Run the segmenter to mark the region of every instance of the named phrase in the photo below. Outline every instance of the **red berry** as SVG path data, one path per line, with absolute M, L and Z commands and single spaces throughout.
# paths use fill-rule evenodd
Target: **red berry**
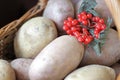
M 77 31 L 77 28 L 75 27 L 71 27 L 71 31 L 73 32 Z
M 68 21 L 66 20 L 64 20 L 64 25 L 66 25 Z
M 76 19 L 72 21 L 72 25 L 77 25 L 78 23 L 78 21 Z
M 95 22 L 96 20 L 96 18 L 94 17 L 92 17 L 92 21 Z
M 101 28 L 102 24 L 98 23 L 97 23 L 95 27 L 96 28 L 100 30 L 101 30 Z
M 80 18 L 83 16 L 80 14 L 77 15 L 79 19 Z
M 84 39 L 80 36 L 79 38 L 78 36 L 78 41 L 83 42 L 84 42 Z
M 90 13 L 88 13 L 87 16 L 87 18 L 91 19 L 92 18 L 92 14 Z
M 72 21 L 74 19 L 72 17 L 68 17 L 67 19 L 68 21 Z
M 92 41 L 93 40 L 93 36 L 91 35 L 89 35 L 89 39 L 90 37 Z
M 88 21 L 87 20 L 83 20 L 82 23 L 83 25 L 87 26 L 88 25 Z
M 91 40 L 90 38 L 86 38 L 84 42 L 84 44 L 88 44 L 92 41 Z
M 72 31 L 70 30 L 68 30 L 66 31 L 68 35 L 72 35 Z
M 82 18 L 78 18 L 78 21 L 81 22 L 82 22 Z
M 87 14 L 86 11 L 84 11 L 79 14 L 86 15 Z
M 87 35 L 89 34 L 88 30 L 86 28 L 82 28 L 83 33 Z
M 104 23 L 101 27 L 101 30 L 105 30 L 106 29 L 106 25 Z
M 66 25 L 70 27 L 72 26 L 72 23 L 71 22 L 67 22 L 67 24 Z
M 67 31 L 68 29 L 69 31 L 69 27 L 65 25 L 63 26 L 63 30 Z
M 95 36 L 98 40 L 99 37 L 99 34 L 95 34 Z
M 101 19 L 97 16 L 95 18 L 96 23 L 97 22 Z
M 78 30 L 80 33 L 81 29 L 81 26 L 80 25 L 76 25 L 77 32 Z
M 87 19 L 87 16 L 86 15 L 82 15 L 82 19 L 85 20 Z
M 87 36 L 85 35 L 80 36 L 85 40 Z
M 80 35 L 81 34 L 77 31 L 72 34 L 76 35 L 74 36 L 78 38 Z
M 99 22 L 99 23 L 104 24 L 104 19 L 100 19 Z
M 95 36 L 97 34 L 99 34 L 100 30 L 96 28 L 95 28 L 94 32 Z

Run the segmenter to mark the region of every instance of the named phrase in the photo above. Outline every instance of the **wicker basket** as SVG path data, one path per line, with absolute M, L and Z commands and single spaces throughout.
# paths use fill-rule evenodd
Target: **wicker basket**
M 33 17 L 41 15 L 43 10 L 44 10 L 44 9 L 46 5 L 48 0 L 39 0 L 37 4 L 22 16 L 21 18 L 10 23 L 0 29 L 0 58 L 9 59 L 15 58 L 14 57 L 14 53 L 13 55 L 14 51 L 13 46 L 13 42 L 15 34 L 22 24 L 29 19 Z

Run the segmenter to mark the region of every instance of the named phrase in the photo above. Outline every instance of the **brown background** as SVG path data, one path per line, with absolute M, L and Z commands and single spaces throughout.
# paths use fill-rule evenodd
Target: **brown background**
M 0 0 L 0 28 L 12 21 L 19 18 L 20 17 L 33 6 L 37 3 L 38 0 Z

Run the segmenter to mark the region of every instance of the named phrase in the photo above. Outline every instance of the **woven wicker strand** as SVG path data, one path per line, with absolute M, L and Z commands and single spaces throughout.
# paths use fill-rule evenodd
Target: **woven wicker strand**
M 13 42 L 15 34 L 22 24 L 29 19 L 35 16 L 36 16 L 40 15 L 46 6 L 48 0 L 39 0 L 37 4 L 22 16 L 21 18 L 10 23 L 0 29 L 0 58 L 4 58 L 9 57 L 12 53 L 13 55 Z M 9 56 L 6 56 L 7 55 Z

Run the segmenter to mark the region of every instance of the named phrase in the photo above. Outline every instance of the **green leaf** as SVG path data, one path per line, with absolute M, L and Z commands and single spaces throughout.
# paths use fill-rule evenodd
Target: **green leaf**
M 99 55 L 101 54 L 101 49 L 99 43 L 95 43 L 97 44 L 93 46 L 93 48 L 98 56 Z
M 91 13 L 95 16 L 99 16 L 100 18 L 100 16 L 95 10 L 89 9 L 88 8 L 87 12 Z
M 93 10 L 96 5 L 97 5 L 96 0 L 82 0 L 82 3 L 79 9 L 79 13 L 83 11 L 86 11 Z
M 100 38 L 98 39 L 95 38 L 88 46 L 92 47 L 95 51 L 97 55 L 100 55 L 101 53 L 101 49 L 104 44 L 106 40 L 106 37 L 107 35 L 112 22 L 112 19 L 108 17 L 107 21 L 106 22 L 106 26 L 107 26 L 105 30 L 100 33 Z M 95 16 L 97 16 L 101 17 L 94 9 L 96 5 L 97 5 L 96 0 L 83 0 L 81 5 L 79 9 L 79 13 L 83 11 L 85 11 L 89 13 L 91 13 Z M 94 29 L 90 29 L 89 31 L 92 36 L 94 36 Z

